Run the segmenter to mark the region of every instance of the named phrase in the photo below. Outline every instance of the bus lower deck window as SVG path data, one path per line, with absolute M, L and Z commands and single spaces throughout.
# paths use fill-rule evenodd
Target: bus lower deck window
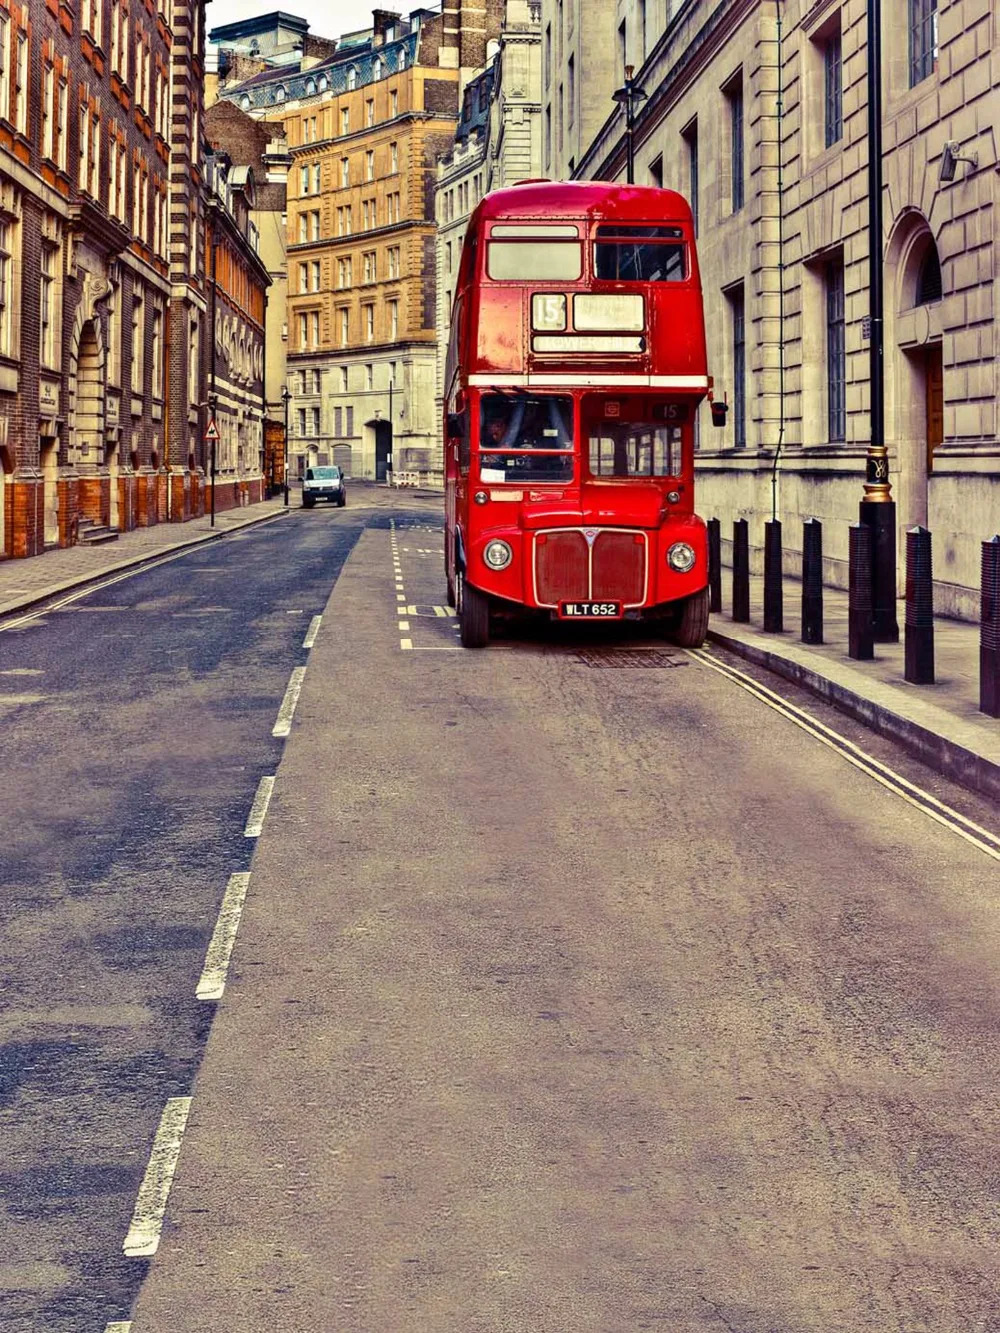
M 568 480 L 573 474 L 573 400 L 563 395 L 487 394 L 481 400 L 480 435 L 481 467 L 483 480 Z
M 655 425 L 648 422 L 634 422 L 605 420 L 599 427 L 592 428 L 589 440 L 590 472 L 592 476 L 615 477 L 677 476 L 680 465 L 681 427 Z

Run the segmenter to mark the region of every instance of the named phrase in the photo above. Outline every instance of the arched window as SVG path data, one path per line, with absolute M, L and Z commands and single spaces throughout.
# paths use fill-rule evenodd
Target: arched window
M 319 77 L 318 85 L 319 91 L 323 92 L 327 90 L 329 86 L 329 81 L 326 75 L 324 74 Z
M 401 71 L 406 68 L 406 48 L 400 48 L 397 60 L 397 69 Z
M 252 104 L 250 96 L 245 94 L 240 97 L 240 106 L 242 110 L 247 111 L 251 109 Z
M 317 91 L 316 81 L 311 77 L 306 80 L 305 88 L 305 92 L 307 96 L 315 95 Z
M 931 241 L 923 258 L 918 274 L 916 290 L 916 305 L 926 305 L 940 300 L 942 296 L 942 278 L 939 258 L 935 244 Z
M 278 85 L 275 90 L 274 99 L 276 103 L 283 103 L 286 98 L 286 91 L 283 85 Z
M 355 66 L 348 67 L 347 76 L 347 90 L 354 90 L 357 85 L 357 72 Z
M 372 64 L 372 81 L 375 82 L 380 80 L 382 76 L 382 64 L 380 59 L 376 57 Z

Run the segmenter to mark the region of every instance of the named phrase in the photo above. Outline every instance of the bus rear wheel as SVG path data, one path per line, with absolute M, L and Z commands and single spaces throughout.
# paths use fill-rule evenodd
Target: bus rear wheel
M 704 644 L 708 628 L 710 597 L 708 588 L 685 599 L 681 607 L 679 618 L 671 634 L 672 641 L 679 646 L 687 648 L 700 648 Z
M 464 574 L 459 574 L 457 582 L 457 607 L 461 642 L 465 648 L 481 648 L 488 645 L 490 634 L 489 599 L 484 593 L 466 583 Z

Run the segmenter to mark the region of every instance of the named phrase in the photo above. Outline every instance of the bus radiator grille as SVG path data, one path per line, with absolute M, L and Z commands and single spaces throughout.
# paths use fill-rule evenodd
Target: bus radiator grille
M 627 606 L 641 605 L 645 599 L 647 546 L 645 534 L 624 530 L 565 529 L 538 533 L 535 542 L 535 574 L 537 598 L 540 605 L 557 606 L 560 602 L 578 600 L 617 601 Z

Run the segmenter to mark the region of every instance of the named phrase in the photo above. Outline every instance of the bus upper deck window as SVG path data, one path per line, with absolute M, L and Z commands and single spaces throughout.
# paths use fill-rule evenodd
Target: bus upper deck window
M 686 278 L 685 249 L 682 229 L 675 226 L 612 225 L 598 226 L 595 247 L 595 276 L 599 279 L 638 282 L 682 281 Z
M 487 270 L 489 279 L 515 281 L 577 281 L 582 275 L 582 251 L 579 241 L 526 240 L 520 241 L 489 241 L 487 257 Z

